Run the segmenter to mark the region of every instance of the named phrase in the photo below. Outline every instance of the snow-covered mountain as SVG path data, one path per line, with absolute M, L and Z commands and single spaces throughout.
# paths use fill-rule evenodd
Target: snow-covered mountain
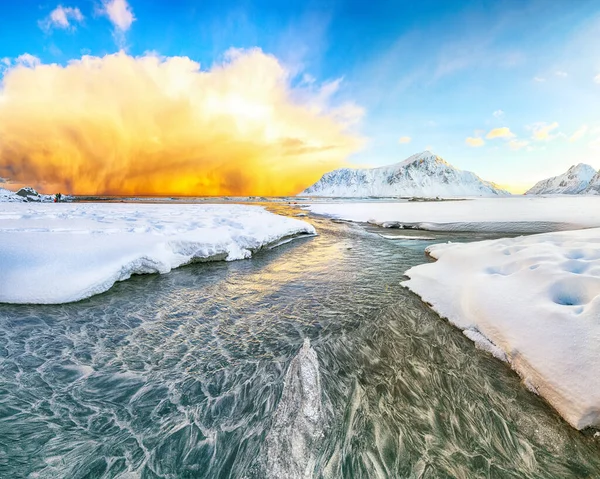
M 583 192 L 585 194 L 591 194 L 600 195 L 600 171 L 598 171 L 590 181 L 587 187 Z
M 493 183 L 483 180 L 472 172 L 459 170 L 428 150 L 410 157 L 403 162 L 379 168 L 365 169 L 338 169 L 325 174 L 320 180 L 299 194 L 304 196 L 379 197 L 401 196 L 406 197 L 412 196 L 425 197 L 492 196 L 511 194 Z
M 570 167 L 564 174 L 542 180 L 537 183 L 525 193 L 526 195 L 539 194 L 574 194 L 585 193 L 585 191 L 596 174 L 596 170 L 590 165 L 580 163 Z M 598 185 L 600 188 L 600 177 Z

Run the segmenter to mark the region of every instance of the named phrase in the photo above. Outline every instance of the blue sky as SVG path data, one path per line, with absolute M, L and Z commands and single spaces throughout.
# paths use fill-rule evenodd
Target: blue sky
M 600 169 L 600 4 L 594 0 L 496 1 L 322 1 L 316 2 L 244 1 L 240 2 L 119 0 L 132 16 L 128 19 L 124 10 L 108 15 L 105 0 L 67 0 L 63 2 L 25 0 L 1 3 L 0 56 L 8 65 L 24 54 L 34 55 L 43 63 L 65 64 L 84 55 L 102 56 L 122 50 L 135 57 L 151 51 L 166 57 L 186 56 L 206 67 L 220 61 L 227 49 L 257 47 L 274 56 L 294 75 L 293 82 L 335 83 L 334 101 L 355 103 L 365 112 L 352 131 L 366 139 L 363 148 L 348 159 L 352 164 L 376 166 L 397 162 L 416 152 L 429 148 L 456 166 L 519 191 L 539 179 L 563 172 L 573 163 L 584 162 Z M 64 16 L 50 14 L 62 7 Z

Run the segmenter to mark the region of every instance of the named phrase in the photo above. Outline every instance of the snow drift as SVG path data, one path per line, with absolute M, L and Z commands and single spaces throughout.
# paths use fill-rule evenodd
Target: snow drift
M 575 428 L 580 429 L 590 426 L 600 426 L 600 270 L 600 227 L 586 230 L 545 234 L 464 244 L 443 244 L 430 246 L 427 251 L 437 262 L 413 267 L 405 273 L 411 280 L 402 283 L 431 305 L 433 309 L 459 328 L 480 347 L 505 360 L 518 372 L 528 387 L 541 395 Z
M 260 249 L 297 235 L 315 234 L 314 228 L 306 222 L 269 213 L 261 207 L 240 205 L 56 204 L 29 204 L 6 203 L 0 211 L 0 302 L 53 304 L 77 301 L 107 291 L 115 282 L 127 279 L 133 274 L 165 273 L 176 267 L 196 261 L 244 259 Z
M 368 169 L 351 169 L 347 168 L 339 169 L 327 173 L 316 183 L 304 190 L 300 195 L 319 196 L 362 197 L 418 196 L 425 197 L 490 196 L 509 195 L 509 193 L 490 182 L 483 180 L 472 172 L 460 170 L 428 151 L 413 155 L 401 163 L 383 167 Z

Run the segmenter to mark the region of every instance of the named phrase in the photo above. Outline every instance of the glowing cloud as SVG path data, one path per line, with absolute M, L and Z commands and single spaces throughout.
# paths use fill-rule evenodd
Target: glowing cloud
M 48 31 L 54 28 L 67 29 L 74 28 L 70 20 L 80 23 L 84 20 L 84 18 L 79 8 L 65 7 L 59 4 L 45 19 L 38 22 L 39 25 L 43 30 Z
M 131 8 L 126 0 L 104 0 L 102 13 L 105 13 L 116 28 L 123 32 L 128 30 L 135 19 Z
M 411 142 L 411 137 L 407 136 L 403 136 L 399 138 L 398 142 L 401 144 L 407 144 Z
M 510 130 L 508 127 L 502 127 L 498 128 L 495 128 L 488 132 L 486 136 L 487 139 L 491 139 L 502 138 L 506 139 L 511 138 L 515 136 Z
M 537 123 L 531 126 L 533 131 L 532 138 L 537 141 L 546 141 L 555 137 L 551 135 L 550 136 L 550 132 L 557 128 L 560 125 L 556 122 L 549 124 L 543 123 Z
M 529 142 L 525 140 L 521 140 L 516 139 L 509 141 L 508 145 L 511 149 L 515 150 L 519 150 L 529 145 Z
M 586 134 L 588 130 L 588 126 L 587 125 L 583 125 L 573 133 L 569 138 L 569 142 L 575 142 L 581 139 Z
M 479 147 L 484 146 L 485 142 L 482 138 L 476 137 L 467 137 L 465 141 L 465 144 L 471 147 Z
M 325 172 L 340 166 L 348 155 L 360 148 L 362 139 L 348 132 L 348 125 L 355 123 L 363 111 L 353 103 L 332 108 L 316 86 L 291 88 L 291 77 L 276 58 L 255 50 L 227 52 L 223 63 L 202 71 L 199 64 L 186 57 L 129 56 L 123 52 L 103 57 L 86 56 L 63 67 L 58 65 L 16 66 L 6 72 L 0 94 L 0 176 L 9 178 L 16 183 L 29 183 L 43 191 L 81 194 L 164 195 L 280 195 L 295 194 L 316 180 Z

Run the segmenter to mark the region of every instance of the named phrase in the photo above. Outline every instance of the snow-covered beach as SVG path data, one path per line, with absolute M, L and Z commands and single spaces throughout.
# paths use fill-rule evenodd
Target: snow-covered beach
M 0 217 L 0 302 L 52 304 L 76 301 L 107 291 L 115 282 L 125 280 L 134 274 L 163 273 L 194 261 L 247 259 L 257 250 L 297 235 L 315 234 L 314 228 L 307 222 L 270 213 L 261 207 L 244 205 L 158 205 L 136 204 L 23 204 L 10 202 L 1 204 Z
M 600 426 L 600 292 L 600 228 L 544 234 L 463 244 L 441 244 L 430 246 L 427 251 L 437 261 L 412 268 L 405 273 L 411 279 L 403 284 L 417 294 L 442 316 L 464 331 L 468 337 L 493 352 L 495 346 L 518 373 L 529 388 L 543 396 L 574 427 Z
M 400 201 L 384 203 L 366 202 L 338 202 L 306 204 L 305 208 L 312 213 L 349 221 L 375 224 L 385 227 L 414 228 L 435 231 L 472 231 L 506 233 L 530 233 L 561 230 L 569 230 L 600 226 L 600 196 L 567 196 L 533 197 L 513 196 L 515 197 L 470 199 L 447 201 L 438 201 L 416 202 Z

